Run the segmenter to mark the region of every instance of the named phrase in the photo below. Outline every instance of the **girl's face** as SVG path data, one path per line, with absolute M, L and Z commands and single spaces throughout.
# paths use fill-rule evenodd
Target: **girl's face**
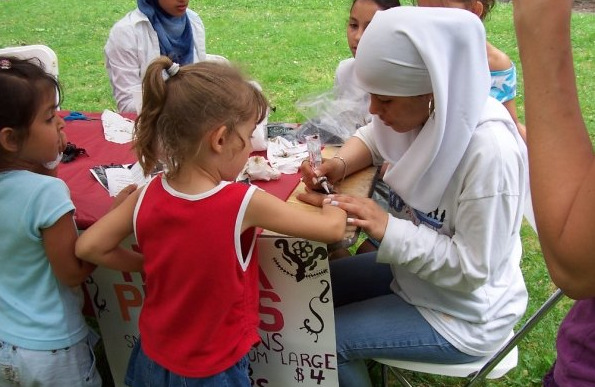
M 24 161 L 36 165 L 54 161 L 62 149 L 62 138 L 61 133 L 65 124 L 64 120 L 56 114 L 56 98 L 54 93 L 48 93 L 34 119 L 29 131 L 29 135 L 24 142 L 18 156 Z
M 429 118 L 429 104 L 432 98 L 432 94 L 409 97 L 385 96 L 371 94 L 370 108 L 369 109 L 370 113 L 378 116 L 384 123 L 398 133 L 404 133 L 422 127 Z
M 186 12 L 188 5 L 188 0 L 158 0 L 159 6 L 167 13 L 172 16 L 177 17 L 183 16 Z
M 364 31 L 367 27 L 375 13 L 380 10 L 380 9 L 373 0 L 356 0 L 353 4 L 350 13 L 347 29 L 347 38 L 348 44 L 353 56 L 355 57 L 358 44 L 361 37 Z

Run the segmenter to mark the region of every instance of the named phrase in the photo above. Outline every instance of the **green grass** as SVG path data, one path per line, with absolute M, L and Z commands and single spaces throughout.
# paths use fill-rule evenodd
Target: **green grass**
M 189 5 L 201 15 L 207 29 L 207 49 L 209 53 L 223 55 L 242 66 L 250 76 L 262 85 L 271 102 L 276 108 L 269 121 L 299 122 L 304 119 L 294 104 L 300 97 L 330 88 L 338 61 L 351 56 L 346 43 L 345 26 L 351 0 L 240 0 L 231 2 L 211 0 L 191 0 Z M 0 0 L 0 47 L 30 44 L 46 44 L 55 50 L 59 59 L 59 77 L 65 89 L 64 110 L 98 111 L 115 108 L 103 61 L 103 47 L 111 26 L 137 3 L 132 0 L 96 0 L 92 1 L 68 0 Z M 486 383 L 491 386 L 539 386 L 541 377 L 555 359 L 555 336 L 559 324 L 572 302 L 565 299 L 521 344 L 519 365 L 504 378 Z M 591 137 L 595 140 L 595 82 L 592 43 L 595 39 L 595 14 L 575 14 L 573 18 L 573 40 L 578 88 L 584 115 Z M 529 226 L 523 228 L 524 254 L 522 266 L 530 296 L 527 314 L 532 313 L 553 291 L 536 236 Z M 489 41 L 508 54 L 516 64 L 519 71 L 518 109 L 520 120 L 524 117 L 523 103 L 522 74 L 512 20 L 512 9 L 510 3 L 499 3 L 485 23 Z M 445 386 L 461 386 L 459 379 L 414 376 L 419 385 Z

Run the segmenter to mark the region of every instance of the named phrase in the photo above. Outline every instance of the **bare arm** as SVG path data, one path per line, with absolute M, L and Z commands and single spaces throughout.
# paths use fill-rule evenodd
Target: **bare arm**
M 532 197 L 542 250 L 553 281 L 569 296 L 577 299 L 595 296 L 595 239 L 592 234 L 595 229 L 595 159 L 592 146 L 580 111 L 575 80 L 570 37 L 571 0 L 514 0 L 514 16 L 524 74 L 527 135 L 529 153 Z
M 71 287 L 80 285 L 92 272 L 95 268 L 95 265 L 82 261 L 75 256 L 74 248 L 78 235 L 72 212 L 68 212 L 55 222 L 52 226 L 41 231 L 45 250 L 47 256 L 55 276 L 64 284 Z
M 133 233 L 133 214 L 136 203 L 140 194 L 140 189 L 126 197 L 123 203 L 119 205 L 95 223 L 80 236 L 76 244 L 76 255 L 82 259 L 89 262 L 112 269 L 122 271 L 142 271 L 143 258 L 141 254 L 132 251 L 119 246 L 124 239 Z
M 337 154 L 343 158 L 345 162 L 347 176 L 371 165 L 373 161 L 370 151 L 364 142 L 360 139 L 356 137 L 350 137 L 337 153 Z M 340 163 L 340 167 L 342 168 L 344 164 Z
M 253 195 L 248 206 L 241 230 L 256 226 L 282 234 L 328 243 L 333 243 L 339 241 L 345 236 L 346 220 L 346 213 L 338 207 L 323 203 L 322 208 L 310 211 L 285 202 L 262 190 L 256 190 Z

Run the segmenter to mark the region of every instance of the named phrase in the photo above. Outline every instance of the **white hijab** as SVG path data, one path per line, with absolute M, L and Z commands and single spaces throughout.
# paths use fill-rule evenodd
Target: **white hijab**
M 459 9 L 420 7 L 398 7 L 383 11 L 377 12 L 361 38 L 355 60 L 355 72 L 361 87 L 369 93 L 386 96 L 414 96 L 433 93 L 435 110 L 433 115 L 421 129 L 401 134 L 386 126 L 375 115 L 372 122 L 374 135 L 379 152 L 389 164 L 384 180 L 409 205 L 424 212 L 431 212 L 437 207 L 450 180 L 465 152 L 489 96 L 490 84 L 490 74 L 487 60 L 485 31 L 480 19 L 469 11 Z

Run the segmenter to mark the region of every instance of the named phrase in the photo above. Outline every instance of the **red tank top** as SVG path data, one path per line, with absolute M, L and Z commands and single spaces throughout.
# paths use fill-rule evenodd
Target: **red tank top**
M 147 355 L 163 367 L 177 374 L 188 377 L 205 377 L 220 373 L 240 360 L 259 339 L 257 329 L 259 321 L 258 310 L 258 266 L 255 242 L 255 228 L 240 234 L 240 229 L 247 205 L 256 187 L 240 183 L 223 183 L 212 190 L 201 195 L 189 196 L 175 191 L 159 176 L 151 181 L 137 204 L 135 216 L 135 231 L 138 244 L 144 255 L 145 297 L 139 321 L 142 347 Z

